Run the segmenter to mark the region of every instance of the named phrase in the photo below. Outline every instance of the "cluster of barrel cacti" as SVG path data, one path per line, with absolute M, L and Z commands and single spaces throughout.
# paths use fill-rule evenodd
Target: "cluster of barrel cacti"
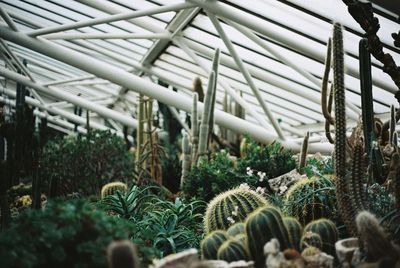
M 214 198 L 209 204 L 206 211 L 204 219 L 205 231 L 206 235 L 201 244 L 202 257 L 205 259 L 216 259 L 228 261 L 228 262 L 240 260 L 254 260 L 256 268 L 265 266 L 266 258 L 264 254 L 264 245 L 274 238 L 278 240 L 280 245 L 281 249 L 292 249 L 298 252 L 305 250 L 309 252 L 311 247 L 334 256 L 334 245 L 338 238 L 338 231 L 334 223 L 327 219 L 320 219 L 310 222 L 303 228 L 302 224 L 294 217 L 285 217 L 279 209 L 271 205 L 259 194 L 247 188 L 241 187 L 222 193 Z

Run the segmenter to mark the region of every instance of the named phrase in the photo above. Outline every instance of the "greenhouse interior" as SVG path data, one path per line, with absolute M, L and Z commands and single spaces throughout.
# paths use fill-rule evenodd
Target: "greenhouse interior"
M 0 268 L 159 268 L 250 267 L 259 268 L 400 267 L 400 70 L 400 0 L 252 0 L 0 0 Z

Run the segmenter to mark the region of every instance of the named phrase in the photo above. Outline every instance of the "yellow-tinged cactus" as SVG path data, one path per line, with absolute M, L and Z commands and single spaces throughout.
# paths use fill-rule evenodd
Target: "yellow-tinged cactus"
M 103 186 L 101 190 L 101 198 L 105 198 L 107 196 L 115 194 L 118 191 L 124 192 L 127 191 L 127 187 L 128 188 L 126 184 L 122 182 L 112 182 Z

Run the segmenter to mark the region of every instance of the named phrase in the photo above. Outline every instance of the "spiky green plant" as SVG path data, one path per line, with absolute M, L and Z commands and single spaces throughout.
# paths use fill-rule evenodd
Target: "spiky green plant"
M 244 234 L 245 232 L 245 224 L 243 222 L 239 222 L 234 224 L 228 228 L 227 233 L 230 237 L 234 237 L 240 234 Z
M 258 208 L 267 205 L 266 199 L 261 195 L 256 192 L 246 188 L 240 187 L 224 192 L 218 195 L 211 201 L 207 207 L 204 219 L 204 225 L 206 234 L 219 229 L 226 230 L 234 223 L 244 221 L 249 214 Z
M 323 249 L 322 248 L 323 243 L 320 235 L 316 233 L 308 231 L 306 233 L 305 231 L 302 237 L 301 236 L 300 244 L 300 248 L 303 252 L 306 248 L 310 247 L 314 247 L 319 249 Z
M 123 193 L 127 191 L 127 184 L 122 182 L 112 182 L 104 185 L 101 190 L 101 198 L 105 198 L 107 196 L 116 194 L 117 191 L 119 191 Z
M 296 250 L 299 250 L 300 242 L 302 231 L 302 227 L 300 223 L 296 218 L 292 217 L 284 217 L 283 220 L 283 222 L 288 232 L 288 237 L 291 244 Z
M 237 240 L 235 239 L 229 239 L 222 244 L 218 250 L 217 255 L 218 259 L 227 261 L 228 263 L 241 260 L 248 261 L 249 259 L 249 255 L 245 246 Z
M 321 219 L 310 222 L 306 227 L 305 225 L 304 232 L 312 232 L 317 234 L 321 237 L 322 241 L 322 251 L 334 256 L 335 252 L 335 244 L 338 239 L 338 230 L 335 224 L 331 220 L 325 219 Z
M 335 221 L 337 216 L 335 197 L 335 189 L 334 182 L 328 176 L 318 177 L 314 176 L 313 178 L 301 180 L 291 187 L 285 195 L 284 211 L 287 215 L 295 217 L 304 225 L 314 220 L 322 217 L 326 217 Z
M 283 222 L 281 214 L 278 210 L 272 207 L 266 206 L 256 210 L 251 214 L 249 216 L 246 221 L 246 233 L 248 240 L 248 248 L 253 260 L 255 261 L 255 268 L 263 268 L 265 264 L 264 245 L 268 242 L 273 238 L 276 238 L 281 246 L 281 249 L 286 249 L 292 247 L 289 240 L 288 233 Z
M 216 260 L 217 256 L 218 250 L 223 243 L 227 240 L 228 240 L 228 236 L 225 231 L 219 230 L 217 230 L 212 232 L 205 236 L 200 245 L 202 257 L 203 259 L 212 260 Z
M 299 159 L 298 172 L 301 174 L 305 173 L 304 172 L 304 168 L 306 164 L 308 149 L 309 131 L 307 131 L 307 132 L 303 140 L 303 141 L 300 154 L 299 155 Z

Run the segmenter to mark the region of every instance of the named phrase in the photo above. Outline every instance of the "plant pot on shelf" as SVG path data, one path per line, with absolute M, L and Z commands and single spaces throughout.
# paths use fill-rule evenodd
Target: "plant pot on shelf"
M 341 265 L 341 267 L 351 267 L 352 261 L 354 254 L 359 248 L 359 243 L 358 238 L 350 237 L 352 238 L 348 238 L 340 240 L 335 243 L 336 254 Z

